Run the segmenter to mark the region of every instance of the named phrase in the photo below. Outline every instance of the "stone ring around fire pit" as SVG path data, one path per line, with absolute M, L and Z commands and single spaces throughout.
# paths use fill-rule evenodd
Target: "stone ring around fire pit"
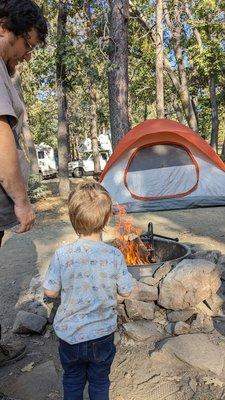
M 152 262 L 148 264 L 142 265 L 131 265 L 133 266 L 128 265 L 128 270 L 137 281 L 144 277 L 151 277 L 155 272 L 158 268 L 166 262 L 169 261 L 170 265 L 174 266 L 178 264 L 182 260 L 187 257 L 191 254 L 191 249 L 187 245 L 171 240 L 155 237 L 154 238 L 153 243 L 156 262 Z M 145 245 L 149 241 L 144 233 L 140 238 Z

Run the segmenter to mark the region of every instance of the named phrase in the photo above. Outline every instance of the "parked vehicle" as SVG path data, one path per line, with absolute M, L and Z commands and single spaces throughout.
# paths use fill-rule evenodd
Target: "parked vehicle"
M 93 175 L 94 171 L 94 163 L 93 156 L 92 152 L 85 152 L 82 159 L 72 161 L 68 163 L 69 174 L 75 177 L 81 177 L 85 175 Z M 99 153 L 100 159 L 100 163 L 101 171 L 103 170 L 108 160 L 110 155 L 110 151 L 100 151 Z
M 35 146 L 37 157 L 39 169 L 39 172 L 42 176 L 44 178 L 56 177 L 57 175 L 57 166 L 54 153 L 54 149 L 50 146 L 46 144 L 42 143 L 40 144 Z

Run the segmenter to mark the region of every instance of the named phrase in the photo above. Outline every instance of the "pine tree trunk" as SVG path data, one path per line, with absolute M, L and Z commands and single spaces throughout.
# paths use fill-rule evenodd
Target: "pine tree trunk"
M 218 151 L 218 134 L 219 126 L 218 107 L 216 95 L 216 89 L 215 80 L 213 76 L 214 75 L 210 75 L 209 80 L 210 100 L 211 104 L 212 116 L 212 120 L 211 137 L 210 144 L 217 153 Z
M 67 0 L 59 0 L 58 22 L 57 27 L 57 38 L 58 36 L 57 51 L 56 71 L 58 106 L 58 148 L 59 170 L 59 193 L 62 198 L 67 198 L 69 194 L 70 190 L 70 185 L 68 173 L 69 149 L 69 134 L 67 114 L 67 98 L 65 81 L 66 77 L 66 70 L 64 58 L 65 54 L 64 55 L 65 44 L 67 17 Z
M 130 129 L 128 105 L 128 30 L 129 8 L 129 0 L 110 0 L 110 45 L 109 56 L 111 63 L 109 70 L 108 77 L 109 96 L 110 116 L 112 145 L 114 149 L 118 142 Z
M 36 151 L 34 142 L 29 126 L 28 116 L 25 105 L 22 89 L 20 74 L 17 71 L 16 73 L 12 79 L 12 82 L 16 89 L 24 106 L 24 114 L 23 121 L 22 134 L 24 138 L 25 144 L 28 151 L 28 155 L 30 164 L 30 171 L 32 175 L 36 175 L 39 176 L 39 169 Z
M 174 0 L 174 21 L 171 20 L 169 14 L 166 1 L 164 4 L 164 9 L 166 21 L 169 28 L 172 34 L 172 40 L 178 69 L 179 83 L 176 87 L 177 91 L 179 95 L 183 110 L 185 116 L 189 126 L 195 131 L 198 131 L 198 126 L 196 117 L 195 112 L 193 108 L 189 91 L 188 86 L 188 81 L 187 77 L 186 68 L 184 64 L 183 55 L 181 44 L 181 37 L 182 33 L 181 28 L 181 12 L 180 7 L 181 5 L 178 0 Z M 173 83 L 174 83 L 173 77 L 172 79 Z
M 168 58 L 164 52 L 164 67 L 174 86 L 179 96 L 184 114 L 188 124 L 193 130 L 198 131 L 197 120 L 195 113 L 193 109 L 187 84 L 185 84 L 184 75 L 182 75 L 182 84 L 180 81 L 180 77 L 177 73 L 172 67 Z M 132 14 L 146 31 L 147 34 L 150 40 L 155 44 L 156 40 L 155 36 L 152 32 L 152 29 L 147 19 L 144 18 L 144 17 L 133 3 L 132 0 L 129 0 L 129 3 Z M 168 9 L 167 11 L 167 6 L 166 1 L 163 2 L 164 8 L 164 13 L 166 20 L 167 24 L 170 23 Z M 172 30 L 174 28 L 170 25 Z
M 221 154 L 224 161 L 225 161 L 225 140 L 224 138 L 223 147 L 222 145 L 222 150 Z
M 92 150 L 93 155 L 94 167 L 94 176 L 97 177 L 101 171 L 100 160 L 99 150 L 98 146 L 97 125 L 97 95 L 93 73 L 90 68 L 89 74 L 90 88 L 89 87 L 90 101 L 90 134 Z M 88 37 L 91 37 L 93 28 L 93 25 L 91 11 L 91 5 L 89 0 L 84 0 L 84 4 L 86 12 L 88 18 L 86 32 Z
M 94 164 L 94 175 L 97 176 L 101 171 L 98 143 L 97 130 L 97 103 L 96 90 L 94 84 L 95 83 L 91 83 L 90 88 L 91 108 L 91 112 L 90 131 L 90 135 L 92 144 L 92 148 Z
M 157 118 L 164 118 L 165 116 L 164 103 L 164 82 L 163 71 L 164 64 L 163 37 L 163 28 L 162 24 L 163 14 L 163 0 L 157 0 L 156 5 L 156 110 Z
M 172 102 L 174 110 L 176 113 L 177 118 L 180 123 L 183 124 L 185 123 L 184 118 L 184 116 L 181 109 L 176 97 L 176 95 L 172 95 Z

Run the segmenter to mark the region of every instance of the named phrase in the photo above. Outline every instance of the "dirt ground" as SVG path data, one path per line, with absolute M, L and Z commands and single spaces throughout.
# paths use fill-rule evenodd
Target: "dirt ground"
M 49 326 L 44 336 L 13 335 L 11 331 L 16 314 L 20 305 L 26 301 L 29 286 L 32 279 L 39 274 L 43 276 L 48 266 L 50 259 L 56 248 L 64 243 L 73 241 L 75 236 L 68 219 L 66 205 L 56 197 L 50 198 L 40 201 L 35 205 L 38 217 L 37 222 L 32 231 L 21 235 L 17 235 L 10 231 L 6 233 L 0 255 L 0 320 L 2 324 L 3 339 L 6 341 L 12 338 L 18 339 L 27 345 L 27 353 L 25 357 L 13 365 L 0 369 L 0 389 L 20 400 L 36 400 L 61 399 L 61 371 L 57 353 L 57 340 Z M 175 400 L 191 398 L 205 400 L 225 399 L 223 384 L 211 380 L 205 375 L 171 359 L 150 358 L 151 343 L 138 344 L 131 341 L 122 339 L 112 370 L 111 400 L 151 400 L 158 399 Z M 135 225 L 146 231 L 148 222 L 153 221 L 155 233 L 173 237 L 179 237 L 181 242 L 198 245 L 199 249 L 218 250 L 225 255 L 225 207 L 186 210 L 133 214 Z M 114 234 L 114 227 L 108 227 L 103 238 L 108 241 Z M 225 337 L 219 336 L 215 339 L 224 342 Z M 22 371 L 28 365 L 28 371 Z

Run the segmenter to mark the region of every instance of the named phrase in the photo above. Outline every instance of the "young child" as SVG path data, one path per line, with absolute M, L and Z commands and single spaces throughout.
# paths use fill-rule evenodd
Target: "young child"
M 56 251 L 51 263 L 44 282 L 45 294 L 49 297 L 56 298 L 61 291 L 61 302 L 54 320 L 54 328 L 60 342 L 59 347 L 60 358 L 64 372 L 63 380 L 64 394 L 64 400 L 83 400 L 83 392 L 87 380 L 89 384 L 89 394 L 90 400 L 109 400 L 109 376 L 110 370 L 116 351 L 114 344 L 114 335 L 117 325 L 117 292 L 124 297 L 128 297 L 132 289 L 132 278 L 128 271 L 122 253 L 114 247 L 102 242 L 102 231 L 110 219 L 112 208 L 112 201 L 107 191 L 97 182 L 87 181 L 77 185 L 76 190 L 69 195 L 69 214 L 72 225 L 79 238 L 73 243 L 63 246 Z

